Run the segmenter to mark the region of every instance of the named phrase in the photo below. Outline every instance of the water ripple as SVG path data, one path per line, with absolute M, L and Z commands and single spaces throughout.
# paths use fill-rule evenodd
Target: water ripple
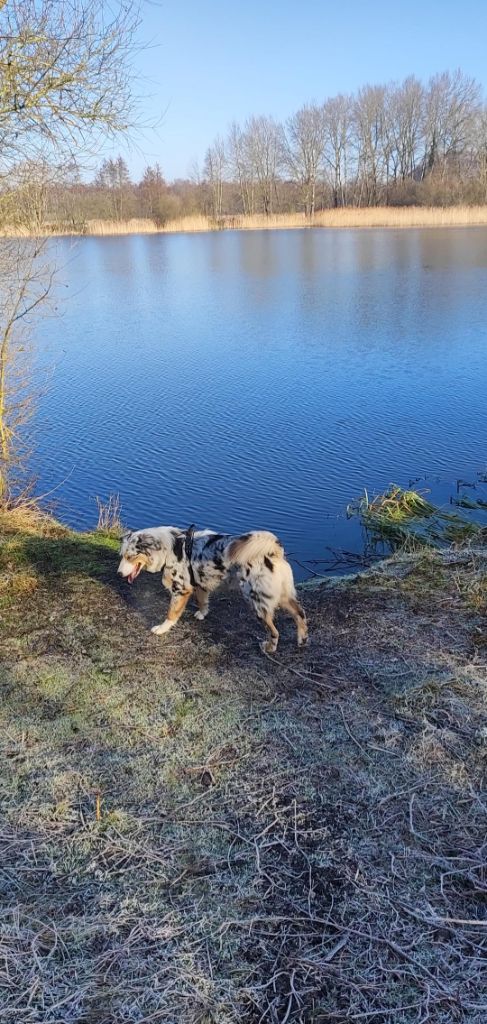
M 233 233 L 183 240 L 166 235 L 147 239 L 81 239 L 74 255 L 65 260 L 64 281 L 69 287 L 62 317 L 39 330 L 39 364 L 54 367 L 51 386 L 39 413 L 40 442 L 35 465 L 43 492 L 56 485 L 59 507 L 76 526 L 86 527 L 94 520 L 93 495 L 120 492 L 126 520 L 132 524 L 197 521 L 233 531 L 259 525 L 275 528 L 300 557 L 310 557 L 311 545 L 322 550 L 328 542 L 350 546 L 356 527 L 340 517 L 348 501 L 367 487 L 370 491 L 423 474 L 450 473 L 452 479 L 486 465 L 487 231 L 480 229 L 435 231 L 405 232 L 355 232 Z

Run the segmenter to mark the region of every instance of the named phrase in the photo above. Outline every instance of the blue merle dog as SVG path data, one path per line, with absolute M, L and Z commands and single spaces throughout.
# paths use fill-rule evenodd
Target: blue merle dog
M 117 572 L 131 584 L 143 568 L 151 573 L 162 572 L 162 583 L 170 591 L 171 597 L 166 619 L 163 623 L 153 627 L 152 632 L 158 635 L 166 634 L 177 623 L 193 594 L 198 607 L 194 617 L 202 621 L 207 616 L 209 608 L 209 596 L 231 573 L 237 576 L 243 596 L 250 602 L 257 616 L 264 624 L 268 632 L 268 639 L 261 644 L 264 651 L 270 653 L 275 652 L 280 637 L 273 620 L 275 613 L 279 607 L 292 616 L 296 624 L 298 646 L 307 642 L 308 632 L 305 613 L 297 598 L 292 571 L 279 541 L 271 532 L 257 531 L 236 537 L 207 530 L 195 531 L 192 526 L 187 531 L 174 527 L 162 527 L 133 531 L 123 537 L 120 550 L 121 560 Z

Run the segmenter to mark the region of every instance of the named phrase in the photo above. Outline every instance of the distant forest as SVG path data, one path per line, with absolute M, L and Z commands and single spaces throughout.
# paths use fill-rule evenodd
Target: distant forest
M 140 181 L 133 181 L 124 158 L 104 160 L 91 184 L 83 181 L 76 165 L 46 174 L 45 166 L 39 176 L 39 188 L 22 192 L 23 175 L 35 182 L 35 167 L 22 165 L 10 187 L 18 190 L 17 217 L 25 222 L 73 225 L 77 230 L 90 219 L 126 220 L 135 217 L 151 218 L 158 227 L 180 216 L 201 213 L 217 220 L 239 214 L 304 212 L 310 219 L 317 210 L 336 207 L 478 204 L 487 203 L 487 108 L 479 82 L 459 71 L 437 74 L 424 84 L 412 75 L 399 84 L 366 85 L 354 95 L 340 95 L 303 106 L 283 124 L 268 116 L 252 116 L 243 124 L 232 123 L 225 137 L 218 136 L 208 147 L 201 169 L 196 167 L 189 178 L 167 182 L 160 165 L 146 167 Z

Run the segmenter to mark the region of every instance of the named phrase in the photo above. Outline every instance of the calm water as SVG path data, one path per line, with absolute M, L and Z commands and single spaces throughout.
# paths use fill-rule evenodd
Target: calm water
M 345 505 L 366 487 L 370 493 L 426 475 L 443 498 L 456 477 L 467 479 L 485 467 L 487 458 L 487 231 L 481 228 L 432 231 L 294 231 L 87 239 L 53 242 L 60 267 L 58 316 L 45 322 L 38 332 L 43 361 L 52 368 L 51 384 L 38 415 L 43 428 L 36 458 L 42 492 L 54 488 L 58 514 L 79 528 L 91 525 L 96 517 L 94 496 L 120 492 L 124 522 L 136 527 L 160 523 L 211 525 L 231 532 L 259 526 L 274 529 L 299 560 L 327 557 L 327 546 L 360 547 L 359 527 L 344 518 Z

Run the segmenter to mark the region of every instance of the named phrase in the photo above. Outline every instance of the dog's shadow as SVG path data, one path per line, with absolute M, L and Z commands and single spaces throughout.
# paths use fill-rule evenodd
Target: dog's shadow
M 212 649 L 217 647 L 235 660 L 247 659 L 253 655 L 260 655 L 259 645 L 266 637 L 265 627 L 256 618 L 254 613 L 241 596 L 238 584 L 232 580 L 222 584 L 211 596 L 208 616 L 202 621 L 194 618 L 197 606 L 193 596 L 180 619 L 169 633 L 162 637 L 153 635 L 153 641 L 162 647 L 167 642 L 174 642 L 179 636 L 181 643 L 196 643 Z M 153 626 L 164 621 L 169 603 L 169 594 L 161 583 L 160 575 L 144 573 L 131 585 L 115 576 L 110 583 L 129 611 L 137 616 L 141 628 L 150 631 Z M 279 626 L 283 648 L 295 645 L 295 633 L 293 621 L 286 616 L 279 616 Z
M 132 586 L 117 575 L 118 551 L 93 537 L 67 534 L 53 537 L 27 536 L 23 538 L 23 555 L 25 560 L 44 580 L 47 585 L 58 589 L 72 575 L 90 578 L 107 587 L 137 621 L 137 628 L 146 632 L 149 644 L 158 645 L 161 651 L 170 638 L 170 643 L 179 642 L 189 648 L 192 644 L 200 656 L 217 649 L 233 661 L 253 659 L 254 655 L 260 658 L 259 644 L 266 636 L 265 628 L 256 618 L 252 610 L 242 598 L 238 584 L 234 578 L 226 581 L 211 595 L 209 614 L 203 622 L 193 618 L 197 607 L 192 597 L 178 624 L 165 636 L 155 636 L 150 633 L 151 628 L 165 620 L 170 597 L 168 591 L 162 586 L 160 574 L 141 573 Z M 281 639 L 278 650 L 288 654 L 295 646 L 294 625 L 287 616 L 277 615 Z

